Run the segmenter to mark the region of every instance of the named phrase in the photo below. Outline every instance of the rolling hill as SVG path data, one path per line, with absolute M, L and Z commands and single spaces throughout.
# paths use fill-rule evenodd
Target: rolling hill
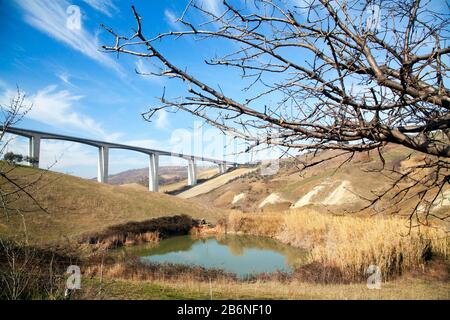
M 29 198 L 23 196 L 12 204 L 18 208 L 33 208 L 30 212 L 23 212 L 23 217 L 17 214 L 12 214 L 8 216 L 3 212 L 0 217 L 0 234 L 8 236 L 23 234 L 26 229 L 30 242 L 50 242 L 65 239 L 73 239 L 87 232 L 93 232 L 102 230 L 112 225 L 132 221 L 139 221 L 157 217 L 181 214 L 186 214 L 196 218 L 204 218 L 210 221 L 215 221 L 223 214 L 222 210 L 213 208 L 207 204 L 202 204 L 191 200 L 187 200 L 161 193 L 155 193 L 144 190 L 139 190 L 106 184 L 101 184 L 94 181 L 59 173 L 19 166 L 11 174 L 25 184 L 35 181 L 38 182 L 29 189 L 42 207 L 46 208 L 48 212 L 41 211 Z
M 279 171 L 274 175 L 261 175 L 259 170 L 252 170 L 224 181 L 221 175 L 176 196 L 172 196 L 164 193 L 185 188 L 184 180 L 161 187 L 161 193 L 149 192 L 139 184 L 131 183 L 120 185 L 103 184 L 63 174 L 19 166 L 12 172 L 26 183 L 39 178 L 38 183 L 33 188 L 33 193 L 40 204 L 48 210 L 48 214 L 39 209 L 24 214 L 23 219 L 17 215 L 9 217 L 3 214 L 0 218 L 0 234 L 15 234 L 26 229 L 31 240 L 40 241 L 45 237 L 48 242 L 64 238 L 74 238 L 85 232 L 99 231 L 109 226 L 130 221 L 138 221 L 156 217 L 180 214 L 184 214 L 214 222 L 231 210 L 257 213 L 271 211 L 282 212 L 287 209 L 312 208 L 322 212 L 338 213 L 356 211 L 367 205 L 367 199 L 373 197 L 374 193 L 387 187 L 391 182 L 388 176 L 372 170 L 380 167 L 380 162 L 375 153 L 358 155 L 341 166 L 343 159 L 339 157 L 303 171 L 299 169 L 299 163 L 306 160 L 309 156 L 281 160 Z M 406 149 L 396 146 L 389 146 L 383 151 L 387 169 L 395 167 L 400 170 L 419 160 L 420 154 L 414 153 L 405 161 Z M 450 192 L 447 188 L 444 192 L 444 198 L 437 210 L 446 212 L 450 210 Z M 198 175 L 204 178 L 214 176 L 215 170 L 209 169 Z M 378 206 L 382 210 L 390 205 L 388 198 Z M 23 197 L 15 205 L 24 207 L 32 205 L 24 202 Z M 325 152 L 318 157 L 329 157 L 333 153 Z M 410 210 L 408 203 L 401 210 Z

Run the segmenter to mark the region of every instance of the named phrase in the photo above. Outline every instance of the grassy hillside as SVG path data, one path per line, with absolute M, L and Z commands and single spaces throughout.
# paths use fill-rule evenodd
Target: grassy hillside
M 104 184 L 68 175 L 24 167 L 17 167 L 12 173 L 13 177 L 20 178 L 22 185 L 38 179 L 35 186 L 29 188 L 40 205 L 47 209 L 48 213 L 44 212 L 23 195 L 14 205 L 19 208 L 28 208 L 33 207 L 34 211 L 24 213 L 23 218 L 19 215 L 13 214 L 7 217 L 3 211 L 0 217 L 0 236 L 10 236 L 24 233 L 25 227 L 30 240 L 34 242 L 49 242 L 66 239 L 73 239 L 86 232 L 100 231 L 111 225 L 133 221 L 139 221 L 155 217 L 179 214 L 186 214 L 196 218 L 204 218 L 210 221 L 215 221 L 223 213 L 218 209 L 214 209 L 210 206 L 164 194 Z

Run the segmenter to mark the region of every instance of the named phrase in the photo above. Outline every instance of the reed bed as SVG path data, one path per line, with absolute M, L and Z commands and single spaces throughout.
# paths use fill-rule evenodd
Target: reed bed
M 236 211 L 231 213 L 226 221 L 220 221 L 219 223 L 227 224 L 220 229 L 230 232 L 248 234 L 260 236 L 265 236 L 274 237 L 280 233 L 283 225 L 284 219 L 283 215 L 277 214 L 248 214 Z
M 293 246 L 305 248 L 310 250 L 310 265 L 319 265 L 326 270 L 336 270 L 339 274 L 339 278 L 349 281 L 359 281 L 367 278 L 366 270 L 371 265 L 377 266 L 381 272 L 383 280 L 387 280 L 408 270 L 419 270 L 424 268 L 427 261 L 434 255 L 438 255 L 448 259 L 449 245 L 449 239 L 447 233 L 442 229 L 431 226 L 409 229 L 406 221 L 400 217 L 390 216 L 375 217 L 371 216 L 339 216 L 320 213 L 313 210 L 289 210 L 283 214 L 278 213 L 266 214 L 253 214 L 231 213 L 227 225 L 229 231 L 269 236 Z

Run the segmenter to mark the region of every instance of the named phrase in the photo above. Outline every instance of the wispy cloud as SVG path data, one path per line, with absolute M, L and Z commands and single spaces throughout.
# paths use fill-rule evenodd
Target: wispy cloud
M 162 85 L 164 82 L 164 78 L 156 75 L 154 74 L 158 74 L 161 70 L 158 70 L 158 68 L 152 64 L 151 64 L 150 60 L 149 60 L 140 59 L 135 62 L 135 69 L 138 73 L 142 74 L 142 77 L 154 83 Z
M 60 80 L 69 85 L 70 85 L 74 86 L 73 85 L 70 80 L 70 75 L 66 72 L 60 72 L 62 73 L 58 73 L 57 76 Z
M 119 12 L 118 11 L 118 9 L 111 0 L 82 0 L 96 10 L 110 17 L 112 17 L 113 13 Z
M 162 109 L 158 111 L 156 122 L 156 127 L 159 129 L 166 130 L 168 129 L 170 124 L 168 119 L 167 112 L 163 109 Z
M 202 0 L 202 2 L 207 10 L 216 15 L 216 16 L 220 14 L 220 10 L 219 6 L 220 0 Z
M 178 19 L 175 13 L 169 9 L 165 9 L 164 14 L 165 20 L 172 28 L 176 30 L 181 30 L 180 25 L 181 24 L 177 23 L 177 19 Z
M 109 56 L 99 51 L 99 45 L 96 35 L 91 33 L 82 27 L 78 28 L 68 28 L 67 23 L 68 15 L 66 11 L 71 4 L 63 0 L 58 1 L 52 0 L 15 0 L 23 11 L 25 21 L 35 28 L 45 33 L 49 36 L 80 52 L 86 56 L 102 64 L 107 67 L 111 68 L 122 75 L 123 72 L 119 64 Z
M 39 90 L 33 94 L 27 94 L 27 101 L 33 104 L 31 109 L 27 116 L 29 118 L 59 129 L 66 130 L 78 130 L 88 134 L 105 140 L 114 141 L 120 137 L 122 133 L 114 132 L 109 132 L 104 129 L 102 124 L 90 117 L 76 110 L 75 103 L 81 100 L 83 96 L 75 95 L 67 90 L 57 90 L 56 85 L 51 85 Z M 7 103 L 15 95 L 15 91 L 9 89 L 4 91 L 0 98 L 0 103 Z

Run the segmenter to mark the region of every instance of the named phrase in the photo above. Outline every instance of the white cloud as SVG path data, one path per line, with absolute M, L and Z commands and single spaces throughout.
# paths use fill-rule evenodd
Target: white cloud
M 144 64 L 144 60 L 142 59 L 140 59 L 135 62 L 136 71 L 140 73 L 146 74 L 150 74 L 152 71 L 149 67 Z
M 166 21 L 171 24 L 174 24 L 177 20 L 177 18 L 174 12 L 168 9 L 165 9 L 164 13 Z
M 181 30 L 180 25 L 181 24 L 177 23 L 177 19 L 178 19 L 174 12 L 168 9 L 167 8 L 164 12 L 165 20 L 170 26 L 176 30 Z
M 112 17 L 113 13 L 117 12 L 119 10 L 118 9 L 111 0 L 82 0 L 96 10 L 110 17 Z
M 71 4 L 63 0 L 58 1 L 52 0 L 42 0 L 38 1 L 32 0 L 16 0 L 17 4 L 21 7 L 25 15 L 25 21 L 37 29 L 45 33 L 51 37 L 59 41 L 80 52 L 86 56 L 114 70 L 122 75 L 123 72 L 120 66 L 109 56 L 99 51 L 99 45 L 96 35 L 89 32 L 82 27 L 78 28 L 67 28 L 68 15 L 66 10 Z
M 33 104 L 32 108 L 26 116 L 29 118 L 54 127 L 65 130 L 80 130 L 92 136 L 96 136 L 109 141 L 117 140 L 121 135 L 120 133 L 114 133 L 108 132 L 103 128 L 102 124 L 92 118 L 77 111 L 74 104 L 84 97 L 76 95 L 67 90 L 57 90 L 56 85 L 50 85 L 36 92 L 35 94 L 27 94 L 27 101 Z M 7 104 L 16 92 L 10 89 L 4 91 L 0 98 L 0 103 Z
M 159 129 L 166 130 L 168 129 L 170 124 L 168 119 L 167 112 L 163 109 L 158 111 L 157 116 L 156 123 L 156 127 Z
M 205 9 L 206 9 L 210 12 L 217 16 L 220 14 L 219 4 L 219 0 L 203 0 L 203 4 L 205 5 Z
M 41 153 L 40 166 L 42 168 L 50 168 L 53 170 L 67 172 L 67 168 L 79 167 L 77 166 L 96 168 L 98 160 L 98 152 L 95 148 L 77 143 L 64 141 L 46 140 L 42 140 L 40 155 Z
M 62 73 L 58 73 L 57 76 L 60 80 L 69 85 L 73 85 L 70 81 L 70 75 L 66 72 L 60 72 Z

